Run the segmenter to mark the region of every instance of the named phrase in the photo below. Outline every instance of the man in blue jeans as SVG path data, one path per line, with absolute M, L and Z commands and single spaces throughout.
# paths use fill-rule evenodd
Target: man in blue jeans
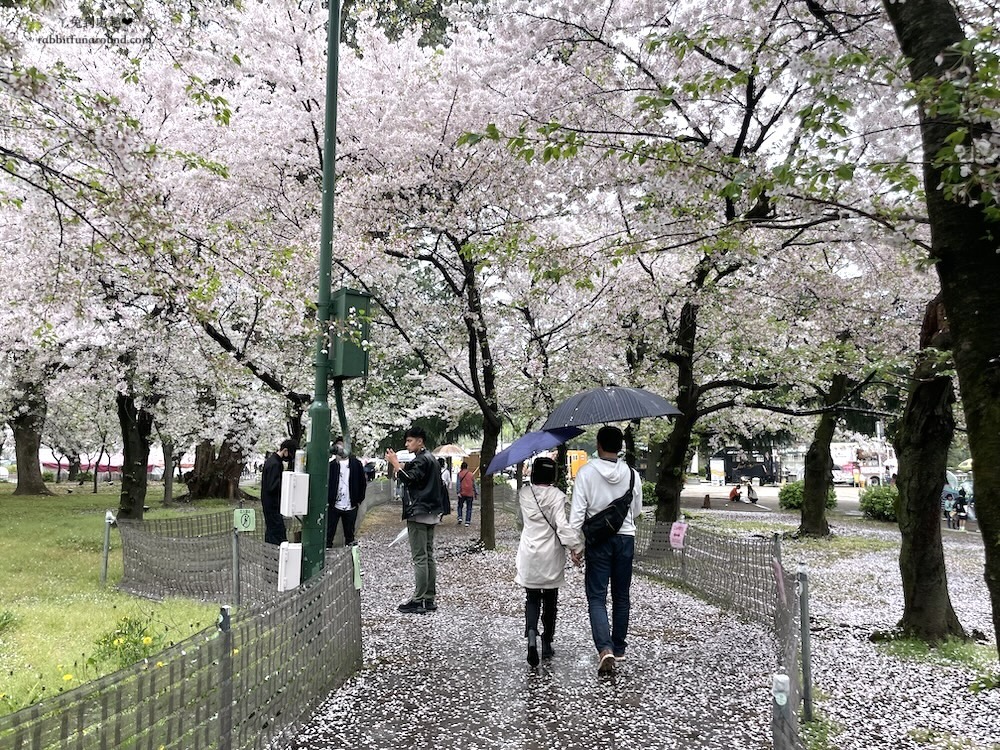
M 633 569 L 635 521 L 642 513 L 642 481 L 636 474 L 629 511 L 617 534 L 595 545 L 587 545 L 584 552 L 586 561 L 585 584 L 592 635 L 598 656 L 600 674 L 613 674 L 616 660 L 624 659 L 630 612 L 630 587 Z M 586 463 L 578 472 L 574 484 L 569 523 L 570 527 L 579 532 L 586 518 L 606 509 L 613 500 L 628 492 L 633 470 L 618 455 L 623 445 L 623 434 L 617 427 L 604 426 L 597 433 L 598 460 Z M 612 609 L 610 624 L 607 607 L 608 585 L 611 589 Z M 571 556 L 578 565 L 582 555 L 574 551 Z

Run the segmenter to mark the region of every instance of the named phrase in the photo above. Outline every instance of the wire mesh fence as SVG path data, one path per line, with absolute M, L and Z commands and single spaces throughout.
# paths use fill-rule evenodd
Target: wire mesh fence
M 702 597 L 749 620 L 769 628 L 775 634 L 777 675 L 787 675 L 786 703 L 774 702 L 772 733 L 775 750 L 795 750 L 801 747 L 797 717 L 802 701 L 800 670 L 801 643 L 799 586 L 796 576 L 782 566 L 780 536 L 742 539 L 712 532 L 688 525 L 680 547 L 671 543 L 672 523 L 647 523 L 639 525 L 636 537 L 635 568 L 638 572 L 681 583 Z
M 220 627 L 210 627 L 140 663 L 0 719 L 0 748 L 16 750 L 50 750 L 68 748 L 223 750 L 267 747 L 278 734 L 293 731 L 302 717 L 308 717 L 319 702 L 361 666 L 360 598 L 354 586 L 354 559 L 351 548 L 343 549 L 341 529 L 326 553 L 324 572 L 293 591 L 277 592 L 279 548 L 263 542 L 263 528 L 234 535 L 232 510 L 203 515 L 118 524 L 123 547 L 123 590 L 146 597 L 183 596 L 222 603 L 242 601 L 245 606 L 233 616 L 220 616 Z M 359 525 L 366 509 L 390 500 L 387 484 L 371 485 L 358 519 Z M 290 539 L 301 529 L 297 519 L 285 519 Z
M 161 599 L 168 596 L 178 596 L 222 603 L 249 604 L 271 600 L 277 593 L 278 565 L 278 547 L 263 543 L 264 533 L 263 523 L 258 523 L 254 531 L 234 534 L 232 510 L 212 514 L 145 521 L 118 521 L 123 549 L 123 574 L 119 589 L 148 598 Z M 366 501 L 360 506 L 357 524 L 361 524 L 366 510 L 390 500 L 388 484 L 380 483 L 369 486 Z M 289 539 L 294 539 L 301 530 L 301 523 L 296 518 L 286 518 L 285 525 Z M 339 526 L 333 543 L 336 548 L 343 544 L 343 530 Z
M 354 562 L 350 549 L 329 550 L 323 572 L 294 591 L 280 595 L 266 605 L 239 611 L 224 628 L 211 627 L 136 665 L 14 713 L 0 717 L 0 747 L 13 750 L 51 750 L 69 748 L 231 750 L 267 747 L 273 738 L 296 727 L 330 691 L 340 686 L 361 665 L 360 598 L 354 587 Z

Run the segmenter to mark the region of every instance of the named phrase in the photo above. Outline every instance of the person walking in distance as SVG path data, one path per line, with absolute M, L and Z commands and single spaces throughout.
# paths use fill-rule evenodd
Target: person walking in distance
M 635 522 L 642 513 L 642 483 L 637 474 L 618 456 L 623 444 L 623 432 L 615 426 L 604 426 L 597 433 L 598 460 L 587 463 L 578 471 L 574 486 L 569 525 L 578 534 L 586 519 L 608 507 L 615 498 L 625 495 L 632 485 L 632 499 L 623 522 L 617 533 L 596 544 L 586 544 L 584 553 L 586 559 L 585 586 L 592 636 L 598 655 L 598 673 L 607 674 L 614 671 L 616 661 L 625 658 L 630 612 L 630 588 L 633 569 Z M 610 584 L 612 607 L 610 622 L 607 607 L 607 596 Z M 571 553 L 574 563 L 579 564 L 582 555 L 574 549 Z
M 473 500 L 479 494 L 475 484 L 475 478 L 473 472 L 469 470 L 468 462 L 463 461 L 457 478 L 458 486 L 458 501 L 457 520 L 460 525 L 463 521 L 463 505 L 465 509 L 464 522 L 466 526 L 470 526 L 471 521 Z
M 367 479 L 364 468 L 357 458 L 348 454 L 342 437 L 337 437 L 332 447 L 333 455 L 329 465 L 328 486 L 327 533 L 326 548 L 332 548 L 338 523 L 342 524 L 345 547 L 351 545 L 355 542 L 355 534 L 359 505 L 365 498 L 367 486 Z
M 281 489 L 281 481 L 284 468 L 284 462 L 292 462 L 299 445 L 293 439 L 286 439 L 275 452 L 270 454 L 266 457 L 262 471 L 261 490 L 261 497 L 262 507 L 265 523 L 265 543 L 279 545 L 287 540 L 285 524 L 280 511 Z
M 408 614 L 420 614 L 436 610 L 436 565 L 433 548 L 435 527 L 439 523 L 443 509 L 443 491 L 439 466 L 425 446 L 426 434 L 422 428 L 412 427 L 405 432 L 405 448 L 414 454 L 414 458 L 403 467 L 393 449 L 386 450 L 386 459 L 396 472 L 397 479 L 403 487 L 402 506 L 402 518 L 406 521 L 415 581 L 414 592 L 410 600 L 400 605 L 398 611 Z
M 558 592 L 564 581 L 565 547 L 583 549 L 578 536 L 569 527 L 565 509 L 566 495 L 553 485 L 556 479 L 556 462 L 550 457 L 535 458 L 531 468 L 530 484 L 521 488 L 518 497 L 523 523 L 516 559 L 517 572 L 515 582 L 526 590 L 524 635 L 527 639 L 527 661 L 532 666 L 539 665 L 539 616 L 542 622 L 541 639 L 541 658 L 548 659 L 555 655 L 552 643 L 555 632 Z
M 450 490 L 452 483 L 452 475 L 450 463 L 451 459 L 439 458 L 438 463 L 440 470 L 442 486 L 444 494 L 448 497 L 448 501 L 445 515 L 449 514 L 451 506 L 450 497 Z M 458 522 L 461 522 L 460 517 Z
M 967 532 L 966 525 L 968 514 L 968 504 L 964 493 L 960 492 L 958 496 L 954 499 L 954 509 L 955 519 L 953 528 L 963 532 Z

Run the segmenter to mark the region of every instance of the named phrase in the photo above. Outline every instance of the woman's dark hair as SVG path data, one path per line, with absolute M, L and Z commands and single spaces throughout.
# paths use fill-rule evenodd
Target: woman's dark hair
M 536 485 L 550 485 L 554 483 L 556 478 L 556 463 L 553 459 L 545 457 L 539 457 L 534 460 L 531 467 L 530 482 Z

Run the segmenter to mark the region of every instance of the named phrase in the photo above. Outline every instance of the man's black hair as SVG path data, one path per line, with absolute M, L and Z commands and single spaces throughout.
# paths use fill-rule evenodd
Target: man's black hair
M 597 434 L 597 443 L 599 447 L 608 452 L 617 453 L 621 451 L 623 445 L 624 437 L 622 431 L 617 427 L 609 425 L 602 426 Z
M 283 441 L 279 447 L 279 452 L 287 448 L 292 455 L 298 450 L 298 442 L 295 440 L 290 438 Z
M 422 428 L 416 426 L 412 426 L 406 430 L 404 434 L 404 438 L 418 438 L 423 440 L 426 442 L 427 438 L 426 431 Z

